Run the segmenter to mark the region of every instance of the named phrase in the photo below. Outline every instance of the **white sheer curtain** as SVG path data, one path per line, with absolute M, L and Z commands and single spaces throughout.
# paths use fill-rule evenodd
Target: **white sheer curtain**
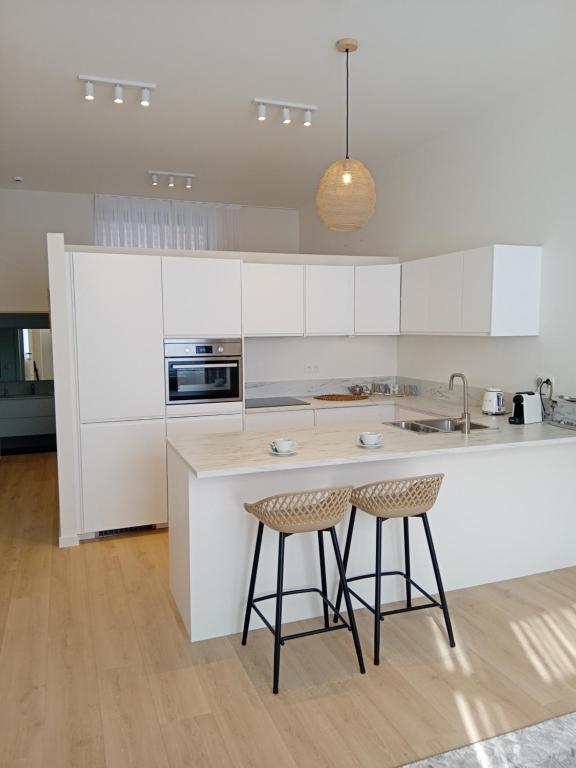
M 147 248 L 162 249 L 167 248 L 187 250 L 237 250 L 239 241 L 239 206 L 158 199 L 105 195 L 95 195 L 95 241 L 97 245 L 109 247 Z

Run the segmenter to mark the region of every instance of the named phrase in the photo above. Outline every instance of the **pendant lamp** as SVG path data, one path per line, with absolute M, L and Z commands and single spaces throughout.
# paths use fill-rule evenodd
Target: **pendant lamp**
M 334 231 L 351 231 L 359 229 L 366 225 L 374 211 L 376 200 L 375 184 L 369 171 L 360 160 L 350 158 L 349 153 L 349 53 L 356 51 L 358 47 L 358 41 L 349 37 L 337 41 L 336 46 L 337 50 L 346 54 L 346 159 L 335 160 L 325 171 L 318 186 L 316 197 L 316 209 L 319 217 L 325 226 Z

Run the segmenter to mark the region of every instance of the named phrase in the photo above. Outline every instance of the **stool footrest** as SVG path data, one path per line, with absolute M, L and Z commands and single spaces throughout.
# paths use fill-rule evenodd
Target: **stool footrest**
M 393 576 L 391 575 L 401 576 L 405 581 L 410 583 L 414 587 L 425 597 L 438 607 L 442 607 L 441 603 L 434 598 L 416 582 L 401 571 L 389 571 L 385 572 L 381 572 L 380 576 Z M 368 578 L 373 579 L 376 577 L 376 573 L 370 573 L 352 577 L 347 577 L 347 583 Z
M 323 594 L 320 589 L 312 587 L 282 591 L 282 597 L 298 594 L 313 593 L 318 594 L 326 605 L 333 611 L 335 615 L 342 623 L 332 626 L 326 627 L 295 633 L 280 637 L 281 645 L 287 640 L 299 638 L 332 631 L 345 628 L 351 629 L 349 622 L 345 620 L 341 613 L 337 610 L 333 603 Z M 260 610 L 256 603 L 272 599 L 276 599 L 276 593 L 255 597 L 251 604 L 253 609 L 273 635 L 275 635 L 275 629 Z
M 385 572 L 381 572 L 380 576 L 401 576 L 405 581 L 409 583 L 430 601 L 424 604 L 378 612 L 381 620 L 386 616 L 434 607 L 442 608 L 442 604 L 433 597 L 417 583 L 401 571 L 389 571 Z M 355 598 L 374 615 L 376 614 L 375 607 L 371 605 L 355 591 L 349 588 L 350 594 Z M 347 578 L 348 583 L 368 578 L 372 579 L 376 578 L 376 573 L 371 573 Z

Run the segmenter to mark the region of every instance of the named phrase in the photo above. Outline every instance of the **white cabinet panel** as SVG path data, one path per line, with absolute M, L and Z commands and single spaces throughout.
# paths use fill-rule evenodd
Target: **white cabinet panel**
M 400 286 L 401 264 L 387 265 L 361 266 L 355 267 L 355 334 L 398 334 L 400 326 Z
M 243 418 L 241 414 L 234 415 L 215 415 L 175 418 L 167 419 L 166 424 L 166 437 L 175 441 L 186 440 L 196 435 L 200 434 L 230 432 L 241 432 L 243 429 Z
M 539 334 L 540 324 L 541 273 L 542 255 L 542 248 L 537 246 L 494 245 L 494 275 L 492 299 L 492 318 L 491 333 L 495 336 L 530 336 Z
M 462 291 L 463 253 L 451 253 L 429 259 L 429 291 L 428 320 L 427 327 L 429 332 L 441 334 L 460 333 L 462 328 Z
M 354 266 L 315 266 L 307 265 L 305 270 L 306 294 L 306 313 L 305 326 L 307 335 L 354 335 Z
M 401 333 L 421 333 L 426 332 L 428 322 L 429 300 L 430 295 L 429 284 L 429 260 L 425 259 L 403 262 L 401 274 Z
M 242 284 L 243 298 L 242 302 L 243 330 L 245 336 L 287 336 L 304 334 L 304 267 L 300 265 L 262 264 L 245 263 L 242 268 Z
M 281 430 L 302 427 L 310 427 L 315 425 L 314 410 L 303 410 L 299 411 L 293 410 L 279 411 L 259 413 L 252 410 L 245 413 L 245 427 L 246 431 L 256 431 Z
M 74 253 L 75 312 L 80 416 L 82 422 L 111 420 L 162 417 L 164 412 L 164 372 L 160 257 L 99 253 Z
M 83 522 L 83 532 L 87 532 L 166 522 L 167 514 L 165 420 L 148 420 L 143 421 L 85 424 L 81 426 Z
M 394 403 L 389 403 L 376 406 L 355 406 L 318 409 L 316 412 L 316 426 L 333 425 L 354 422 L 369 422 L 380 423 L 394 419 Z
M 466 251 L 463 255 L 462 308 L 462 332 L 473 334 L 489 334 L 491 330 L 493 267 L 493 247 L 485 247 Z
M 164 336 L 211 337 L 239 337 L 241 333 L 241 264 L 240 260 L 194 258 L 190 257 L 162 257 L 162 277 L 164 308 Z

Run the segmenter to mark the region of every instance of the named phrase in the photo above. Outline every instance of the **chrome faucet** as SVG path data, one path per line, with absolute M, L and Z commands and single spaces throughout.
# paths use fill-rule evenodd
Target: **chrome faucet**
M 463 434 L 468 435 L 470 434 L 470 417 L 468 399 L 468 384 L 466 376 L 462 373 L 454 373 L 450 375 L 449 386 L 449 390 L 452 391 L 454 387 L 454 378 L 461 378 L 463 383 L 463 412 L 461 417 L 462 423 L 462 430 Z

